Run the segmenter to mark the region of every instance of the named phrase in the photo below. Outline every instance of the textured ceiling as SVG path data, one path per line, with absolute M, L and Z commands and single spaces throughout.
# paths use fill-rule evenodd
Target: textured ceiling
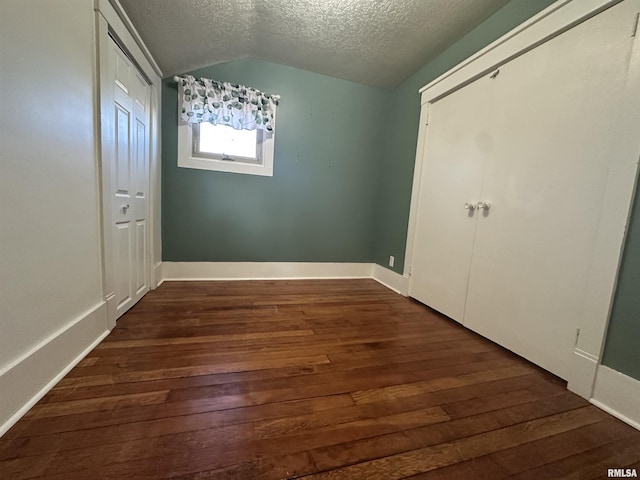
M 388 88 L 395 87 L 449 45 L 505 4 L 509 0 L 120 0 L 166 77 L 201 67 L 240 58 L 253 57 L 366 84 Z

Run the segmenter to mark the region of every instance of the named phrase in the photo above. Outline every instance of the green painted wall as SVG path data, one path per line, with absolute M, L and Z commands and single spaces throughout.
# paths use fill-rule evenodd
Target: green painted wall
M 640 380 L 640 195 L 636 192 L 630 225 L 624 249 L 622 263 L 610 321 L 608 329 L 603 360 L 603 364 L 634 378 Z
M 409 213 L 420 109 L 419 89 L 437 77 L 549 5 L 554 0 L 513 0 L 448 48 L 391 92 L 388 127 L 385 132 L 386 144 L 380 170 L 376 214 L 376 241 L 374 253 L 375 262 L 387 267 L 390 254 L 395 257 L 395 266 L 393 270 L 399 273 L 403 272 Z
M 281 96 L 276 127 L 274 177 L 266 177 L 182 168 L 177 168 L 177 87 L 171 79 L 164 79 L 162 93 L 162 224 L 163 261 L 269 261 L 372 262 L 376 189 L 384 135 L 383 122 L 389 91 L 253 59 L 244 59 L 221 64 L 191 72 L 195 75 L 248 85 Z

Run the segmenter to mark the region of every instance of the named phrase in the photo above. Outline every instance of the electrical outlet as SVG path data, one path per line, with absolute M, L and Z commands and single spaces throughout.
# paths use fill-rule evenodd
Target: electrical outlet
M 390 256 L 389 259 L 389 265 L 390 267 L 394 267 L 394 264 L 395 260 L 394 256 Z

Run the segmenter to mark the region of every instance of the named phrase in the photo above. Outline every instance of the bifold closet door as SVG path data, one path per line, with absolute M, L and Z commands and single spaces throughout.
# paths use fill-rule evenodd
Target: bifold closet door
M 620 114 L 633 41 L 632 34 L 640 2 L 634 0 L 618 4 L 501 67 L 492 96 L 491 136 L 495 139 L 491 153 L 487 157 L 481 198 L 491 202 L 490 215 L 478 221 L 464 321 L 465 325 L 563 378 L 567 377 L 576 334 L 577 319 L 580 315 L 586 289 L 586 278 L 593 259 L 598 223 L 608 176 L 608 166 L 616 151 L 614 140 Z
M 480 197 L 485 155 L 493 149 L 493 139 L 487 128 L 487 120 L 491 112 L 491 103 L 492 80 L 488 76 L 474 82 L 457 92 L 429 105 L 429 125 L 426 131 L 424 159 L 422 169 L 410 287 L 409 295 L 460 322 L 463 320 L 468 281 L 478 213 L 474 208 Z
M 109 38 L 107 71 L 113 89 L 114 147 L 115 155 L 111 167 L 111 189 L 107 198 L 111 205 L 113 262 L 116 304 L 116 316 L 120 317 L 149 291 L 148 267 L 149 263 L 147 214 L 148 210 L 150 122 L 151 89 L 148 83 L 129 58 L 113 39 Z

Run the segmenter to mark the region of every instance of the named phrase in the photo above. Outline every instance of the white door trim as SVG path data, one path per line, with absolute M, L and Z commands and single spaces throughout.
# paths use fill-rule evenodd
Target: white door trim
M 141 69 L 149 79 L 153 80 L 153 76 L 158 77 L 158 81 L 162 76 L 162 72 L 144 43 L 118 0 L 95 0 L 95 9 L 103 18 L 109 26 L 125 44 L 129 51 L 135 59 Z
M 635 41 L 627 81 L 627 92 L 629 100 L 621 124 L 616 153 L 617 162 L 613 162 L 607 183 L 605 200 L 599 215 L 599 226 L 595 257 L 590 269 L 587 294 L 582 308 L 583 318 L 575 353 L 576 359 L 571 368 L 568 388 L 586 398 L 591 398 L 597 365 L 601 357 L 621 256 L 637 175 L 637 133 L 632 128 L 640 122 L 640 112 L 636 107 L 640 101 L 640 48 Z M 429 104 L 458 89 L 591 17 L 623 0 L 560 0 L 420 89 L 422 105 L 415 164 L 406 249 L 404 274 L 410 276 L 414 251 L 416 223 L 420 193 L 420 181 L 423 161 L 424 141 L 428 120 Z M 633 35 L 630 24 L 629 36 Z
M 465 60 L 435 79 L 419 90 L 422 95 L 422 103 L 431 102 L 455 88 L 459 87 L 485 74 L 542 43 L 547 41 L 578 24 L 623 0 L 559 0 L 554 3 Z
M 146 261 L 150 286 L 155 289 L 154 274 L 154 266 L 160 262 L 160 235 L 159 224 L 160 198 L 159 194 L 160 178 L 159 160 L 160 156 L 160 118 L 161 72 L 117 0 L 95 0 L 97 47 L 96 77 L 98 82 L 96 115 L 97 135 L 101 140 L 98 155 L 100 162 L 98 167 L 99 183 L 101 189 L 102 239 L 102 282 L 104 299 L 107 303 L 107 329 L 112 329 L 115 325 L 116 314 L 111 229 L 112 219 L 110 193 L 110 171 L 113 157 L 114 120 L 111 115 L 113 94 L 111 81 L 107 77 L 108 49 L 110 32 L 126 50 L 150 83 L 151 99 L 149 162 L 149 196 L 147 217 L 149 230 L 147 250 L 150 254 Z

